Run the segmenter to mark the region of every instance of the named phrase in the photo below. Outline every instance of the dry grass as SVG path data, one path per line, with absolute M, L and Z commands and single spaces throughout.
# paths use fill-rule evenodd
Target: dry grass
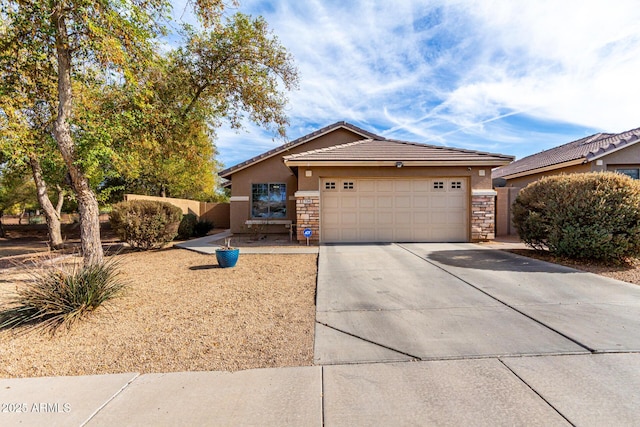
M 0 377 L 16 377 L 78 375 L 132 372 L 139 373 L 211 370 L 236 370 L 263 367 L 311 365 L 313 360 L 314 303 L 317 255 L 243 255 L 234 269 L 218 269 L 214 256 L 201 254 L 179 249 L 166 249 L 158 251 L 119 255 L 124 275 L 130 284 L 125 296 L 98 310 L 67 332 L 62 331 L 54 336 L 38 333 L 19 335 L 11 331 L 0 331 Z M 20 271 L 13 270 L 0 273 L 0 291 L 13 290 Z

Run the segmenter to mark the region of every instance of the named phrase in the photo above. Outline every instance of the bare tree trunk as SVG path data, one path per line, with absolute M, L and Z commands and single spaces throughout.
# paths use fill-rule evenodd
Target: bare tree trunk
M 69 124 L 72 108 L 71 63 L 71 55 L 65 18 L 62 11 L 63 5 L 61 1 L 56 3 L 52 16 L 53 23 L 56 29 L 56 47 L 58 71 L 58 114 L 54 126 L 54 136 L 70 175 L 73 189 L 76 194 L 80 218 L 80 228 L 81 246 L 84 264 L 88 265 L 102 262 L 104 255 L 100 237 L 99 206 L 87 178 L 82 171 L 76 164 L 76 157 L 75 148 Z
M 2 238 L 6 237 L 6 233 L 2 222 L 3 212 L 4 211 L 0 210 L 0 237 Z
M 58 194 L 57 203 L 55 209 L 59 219 L 60 217 L 61 219 L 61 214 L 62 208 L 64 203 L 65 191 L 60 185 L 56 185 L 57 192 Z
M 36 185 L 38 201 L 44 213 L 48 227 L 49 237 L 49 242 L 51 249 L 59 249 L 63 247 L 63 241 L 61 233 L 60 216 L 59 212 L 54 207 L 49 198 L 47 192 L 47 186 L 42 174 L 42 169 L 40 164 L 34 154 L 29 158 L 35 185 Z

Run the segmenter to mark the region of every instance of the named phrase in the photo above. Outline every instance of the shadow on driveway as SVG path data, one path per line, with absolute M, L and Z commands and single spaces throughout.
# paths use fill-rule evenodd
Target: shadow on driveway
M 427 252 L 427 254 L 421 254 L 417 248 L 408 247 L 409 250 L 428 260 L 432 260 L 438 263 L 449 266 L 464 268 L 500 271 L 537 272 L 568 273 L 576 273 L 581 271 L 551 263 L 546 262 L 497 250 L 474 249 Z

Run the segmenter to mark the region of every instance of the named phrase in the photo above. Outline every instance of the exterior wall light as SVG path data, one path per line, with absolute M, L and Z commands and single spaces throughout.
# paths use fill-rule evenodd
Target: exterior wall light
M 403 167 L 403 163 L 402 161 L 398 161 L 397 163 L 396 161 L 396 167 L 399 168 Z

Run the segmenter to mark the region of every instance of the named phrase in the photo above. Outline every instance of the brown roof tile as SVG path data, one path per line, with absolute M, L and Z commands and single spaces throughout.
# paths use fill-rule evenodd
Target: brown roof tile
M 411 142 L 385 139 L 368 139 L 292 155 L 284 156 L 285 161 L 387 161 L 458 162 L 463 163 L 473 161 L 508 162 L 513 160 L 513 156 L 475 151 L 441 146 L 437 146 Z
M 640 140 L 640 128 L 617 134 L 600 133 L 576 140 L 560 146 L 525 157 L 510 164 L 499 168 L 493 171 L 492 177 L 497 178 L 520 174 L 526 175 L 536 173 L 536 170 L 544 168 L 551 168 L 556 165 L 560 168 L 565 163 L 578 160 L 583 159 L 585 163 L 619 148 L 629 144 L 634 144 Z

